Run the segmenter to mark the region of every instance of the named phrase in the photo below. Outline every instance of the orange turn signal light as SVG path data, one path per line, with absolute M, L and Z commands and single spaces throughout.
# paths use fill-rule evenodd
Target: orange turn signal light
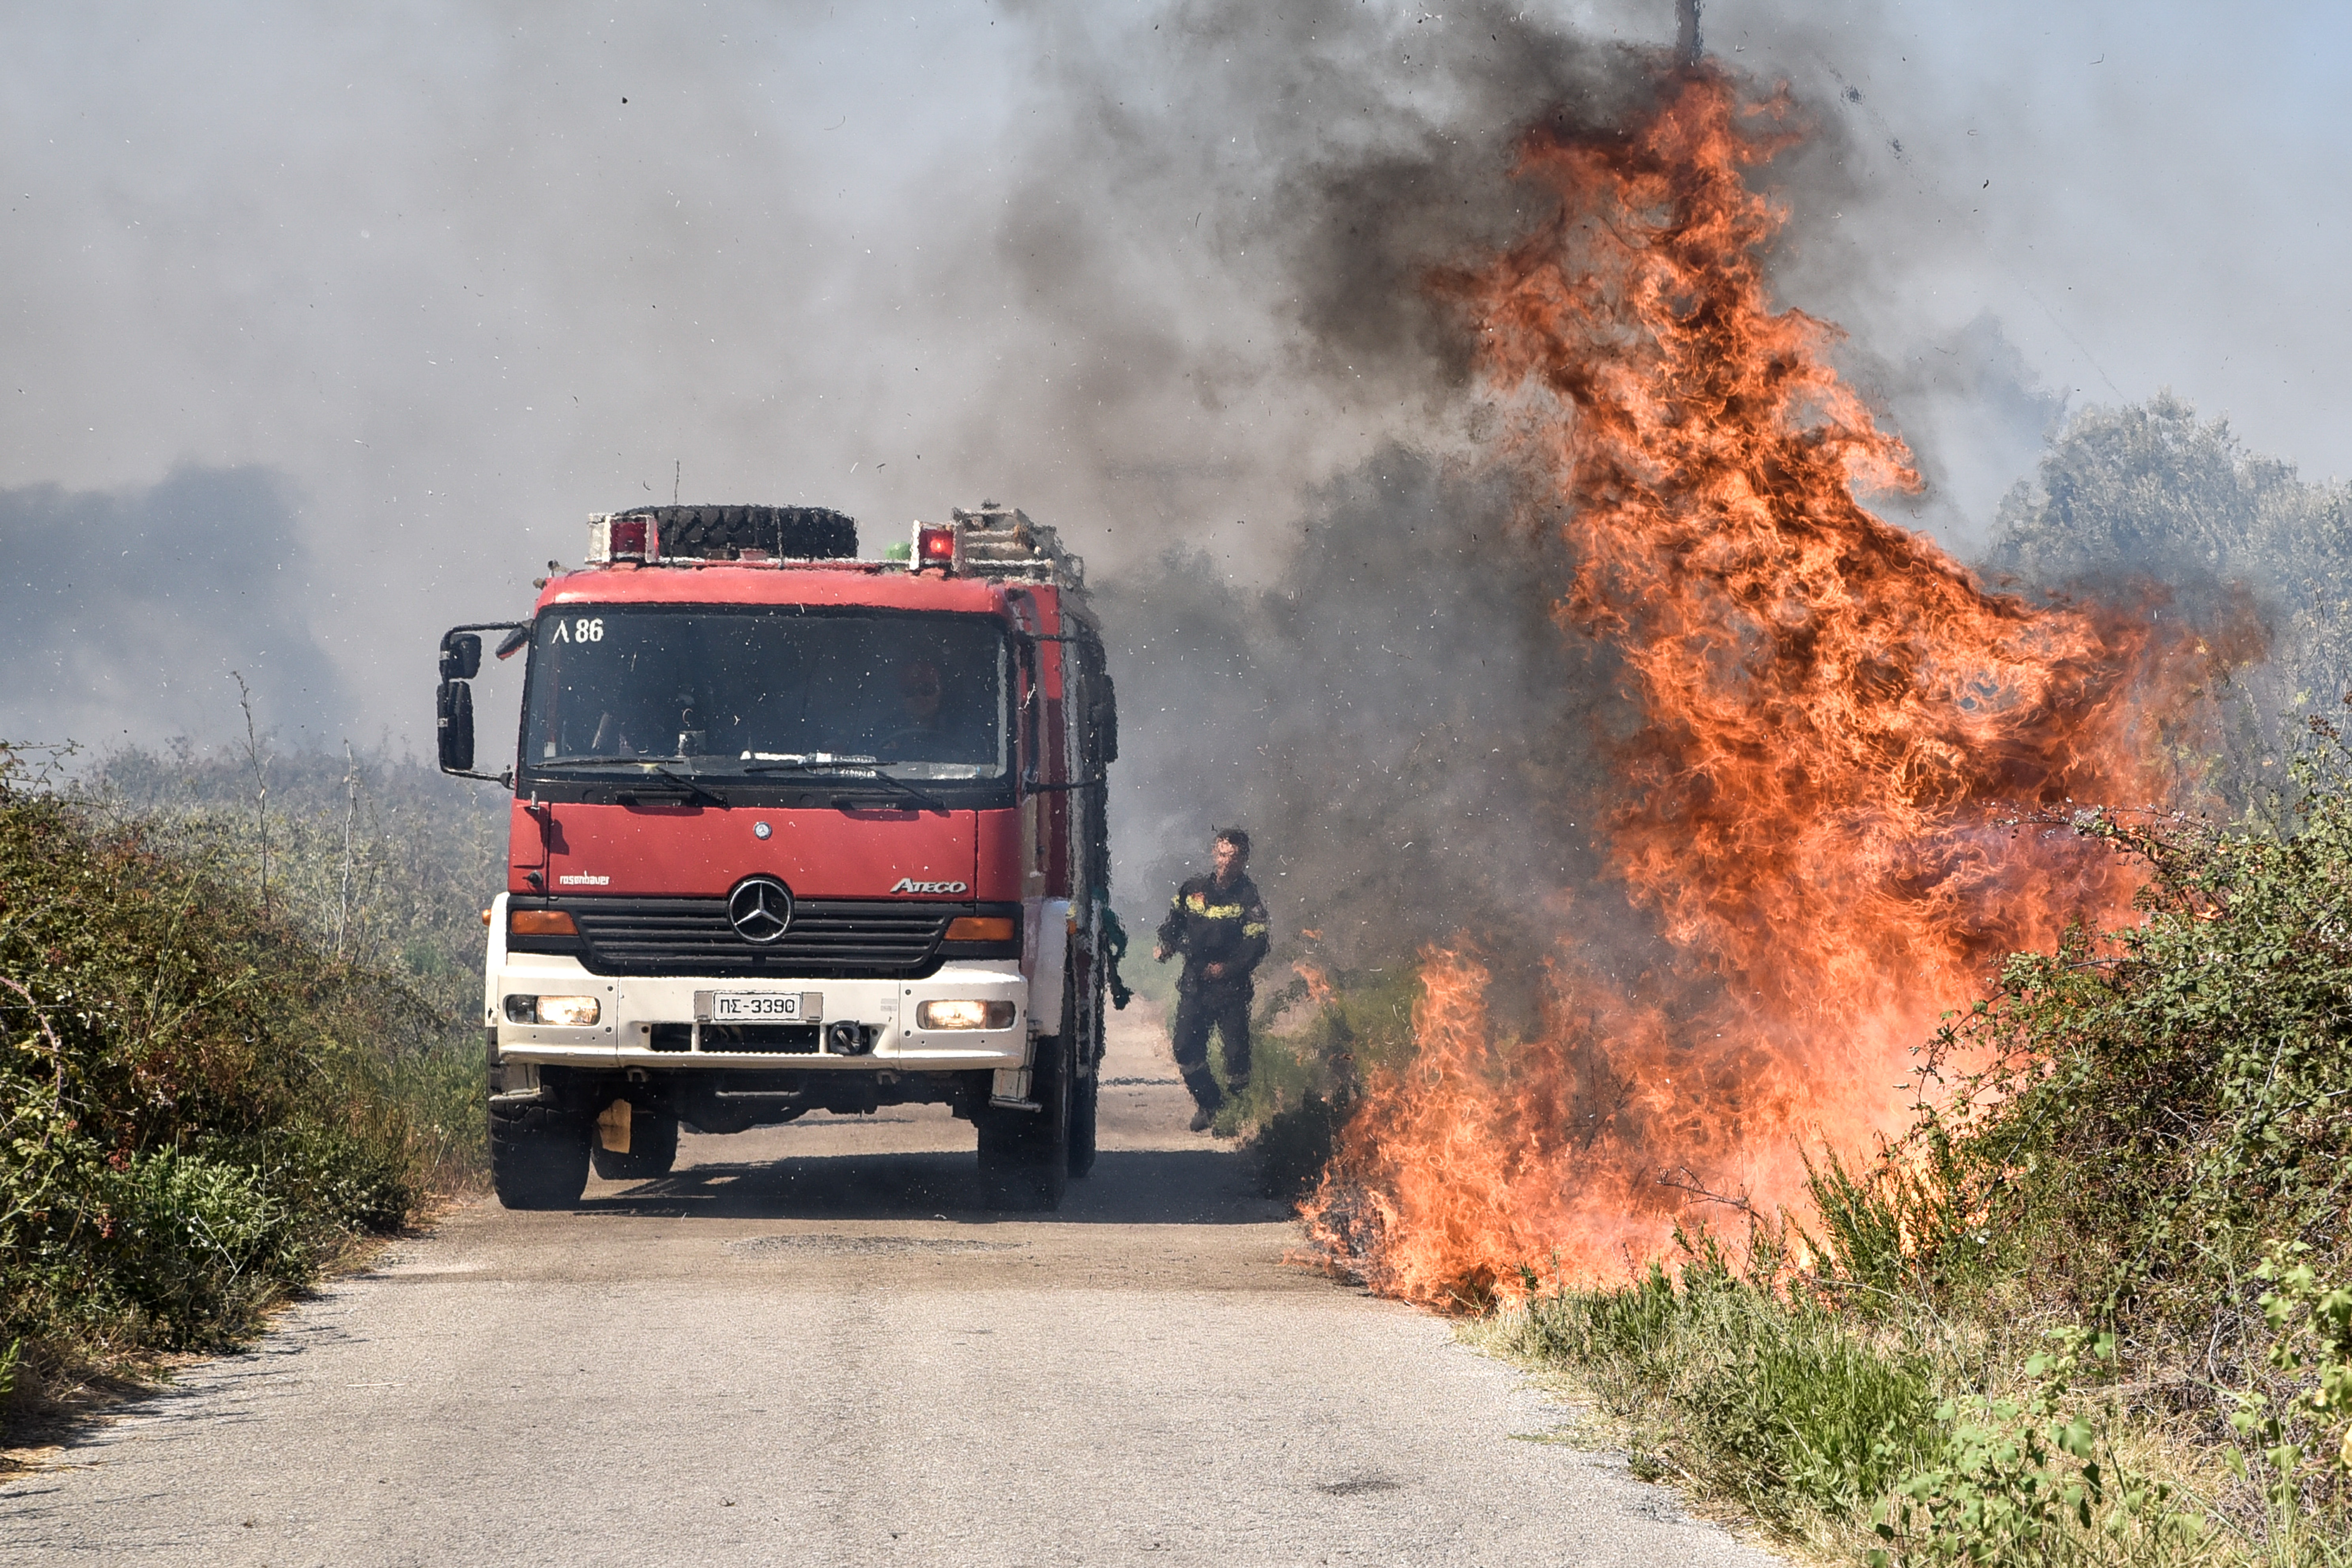
M 572 915 L 563 910 L 514 910 L 509 912 L 509 927 L 510 934 L 544 936 L 578 934 Z
M 944 940 L 951 942 L 1002 942 L 1013 941 L 1015 933 L 1013 918 L 1003 916 L 965 916 L 953 919 L 947 927 Z

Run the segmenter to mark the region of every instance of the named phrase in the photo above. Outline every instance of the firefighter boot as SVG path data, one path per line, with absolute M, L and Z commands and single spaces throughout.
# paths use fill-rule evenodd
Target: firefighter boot
M 1179 1055 L 1181 1075 L 1198 1109 L 1188 1128 L 1195 1133 L 1208 1131 L 1223 1102 L 1223 1096 L 1215 1079 L 1203 1060 L 1188 1061 Z

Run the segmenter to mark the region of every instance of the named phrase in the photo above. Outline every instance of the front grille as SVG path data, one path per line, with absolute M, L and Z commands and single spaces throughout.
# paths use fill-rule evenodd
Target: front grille
M 730 924 L 724 899 L 671 898 L 609 898 L 563 901 L 578 923 L 583 962 L 591 972 L 602 974 L 775 975 L 822 978 L 918 978 L 937 969 L 939 946 L 946 923 L 960 909 L 937 905 L 872 900 L 799 900 L 784 937 L 761 947 L 745 942 Z

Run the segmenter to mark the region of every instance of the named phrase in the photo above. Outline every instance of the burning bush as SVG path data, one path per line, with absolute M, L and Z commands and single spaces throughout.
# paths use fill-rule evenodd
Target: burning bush
M 1747 1268 L 1737 1275 L 1702 1236 L 1677 1279 L 1656 1268 L 1632 1285 L 1595 1289 L 1526 1277 L 1527 1310 L 1496 1330 L 1509 1349 L 1575 1368 L 1653 1468 L 1732 1496 L 1784 1529 L 1853 1544 L 1878 1520 L 1890 1561 L 2285 1562 L 2338 1562 L 2352 1491 L 2352 1430 L 2341 1400 L 2352 1379 L 2352 1279 L 2344 1264 L 2352 1189 L 2352 750 L 2322 721 L 2275 812 L 2234 827 L 2181 815 L 2083 813 L 2071 826 L 2145 870 L 2135 922 L 2104 935 L 2078 927 L 2051 951 L 2013 956 L 1994 995 L 1947 1024 L 1936 1056 L 1977 1065 L 1923 1105 L 1916 1126 L 1859 1169 L 1831 1156 L 1811 1166 L 1801 1222 L 1753 1214 Z
M 2131 868 L 2065 828 L 2018 815 L 2077 801 L 2157 802 L 2175 789 L 2174 752 L 2205 738 L 2210 667 L 2228 651 L 2148 615 L 2146 598 L 2040 604 L 1992 591 L 1928 539 L 1883 522 L 1859 496 L 1916 484 L 1906 452 L 1829 365 L 1833 328 L 1769 300 L 1765 258 L 1783 215 L 1749 178 L 1799 133 L 1787 97 L 1746 98 L 1730 77 L 1706 65 L 1668 72 L 1649 108 L 1623 125 L 1538 124 L 1520 141 L 1520 176 L 1553 199 L 1550 216 L 1500 255 L 1439 271 L 1433 286 L 1458 307 L 1522 483 L 1519 530 L 1562 539 L 1554 615 L 1563 633 L 1607 647 L 1633 704 L 1631 730 L 1602 746 L 1608 775 L 1586 798 L 1605 867 L 1600 887 L 1559 889 L 1547 913 L 1557 936 L 1533 1018 L 1506 1028 L 1491 1015 L 1496 974 L 1476 950 L 1519 935 L 1479 930 L 1425 952 L 1411 1068 L 1371 1075 L 1312 1216 L 1319 1238 L 1381 1289 L 1433 1303 L 1509 1285 L 1519 1264 L 1557 1256 L 1571 1272 L 1605 1277 L 1659 1249 L 1694 1203 L 1719 1197 L 1770 1208 L 1802 1198 L 1806 1146 L 1853 1149 L 1900 1127 L 1914 1049 L 2008 951 L 2053 948 L 2072 923 L 2122 914 L 2137 883 Z M 1624 925 L 1654 931 L 1661 944 L 1643 964 L 1625 963 Z
M 1945 1029 L 1938 1049 L 1944 1059 L 1983 1063 L 1935 1102 L 1875 1175 L 1883 1208 L 1897 1215 L 1920 1284 L 1944 1297 L 2029 1286 L 2037 1305 L 2118 1326 L 2136 1359 L 2248 1374 L 2242 1355 L 2255 1333 L 2246 1287 L 2271 1240 L 2294 1238 L 2337 1260 L 2345 1256 L 2352 1201 L 2352 764 L 2336 727 L 2317 721 L 2314 744 L 2296 759 L 2283 826 L 2221 826 L 2196 817 L 2104 813 L 2084 816 L 2078 829 L 2146 868 L 2137 923 L 2099 938 L 2080 930 L 2051 952 L 2016 955 L 2003 971 L 1998 994 Z M 1932 1205 L 1894 1195 L 1903 1173 L 1933 1166 Z

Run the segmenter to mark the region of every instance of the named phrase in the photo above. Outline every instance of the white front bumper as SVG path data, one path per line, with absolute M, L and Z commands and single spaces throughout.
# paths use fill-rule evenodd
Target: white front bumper
M 496 1028 L 498 1056 L 502 1061 L 602 1067 L 870 1069 L 878 1067 L 929 1072 L 1019 1068 L 1026 1064 L 1029 986 L 1016 960 L 950 962 L 928 978 L 913 981 L 692 977 L 621 978 L 594 975 L 574 957 L 494 952 L 485 998 L 485 1022 Z M 696 992 L 821 994 L 821 1024 L 846 1020 L 866 1025 L 875 1038 L 872 1051 L 854 1056 L 801 1053 L 652 1050 L 653 1025 L 692 1025 Z M 924 1031 L 914 1028 L 918 1006 L 927 1000 L 1011 1001 L 1016 1009 L 1011 1026 L 995 1031 Z M 595 1026 L 566 1027 L 514 1023 L 504 1016 L 503 997 L 513 994 L 594 995 L 603 1014 Z

